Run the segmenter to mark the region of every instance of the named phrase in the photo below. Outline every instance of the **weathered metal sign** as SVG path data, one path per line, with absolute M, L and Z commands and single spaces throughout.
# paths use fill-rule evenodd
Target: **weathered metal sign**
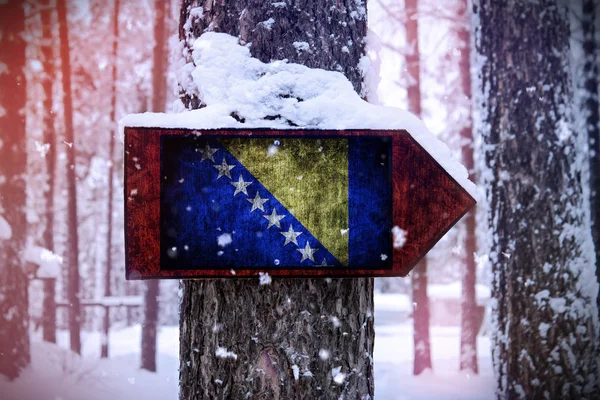
M 405 276 L 418 261 L 476 202 L 406 131 L 366 130 L 324 131 L 320 130 L 210 130 L 196 131 L 181 129 L 125 128 L 126 279 L 247 277 L 266 272 L 274 276 L 306 277 L 313 276 Z

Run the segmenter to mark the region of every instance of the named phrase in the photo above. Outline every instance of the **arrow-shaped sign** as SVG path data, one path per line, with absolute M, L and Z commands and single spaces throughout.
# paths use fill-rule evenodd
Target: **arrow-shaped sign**
M 215 130 L 137 128 L 125 128 L 126 272 L 128 279 L 168 278 L 245 277 L 265 272 L 275 276 L 405 276 L 436 242 L 475 204 L 475 200 L 405 131 L 383 130 Z

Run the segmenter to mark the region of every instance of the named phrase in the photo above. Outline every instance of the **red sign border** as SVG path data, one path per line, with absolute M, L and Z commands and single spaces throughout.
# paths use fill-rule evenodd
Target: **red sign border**
M 124 184 L 125 214 L 125 262 L 127 280 L 152 279 L 202 279 L 244 277 L 255 277 L 265 272 L 274 277 L 379 277 L 406 276 L 414 266 L 456 222 L 462 218 L 476 202 L 465 189 L 461 186 L 405 130 L 370 130 L 364 129 L 342 130 L 310 130 L 306 129 L 290 130 L 258 129 L 212 129 L 202 130 L 136 127 L 125 127 L 125 173 Z M 411 240 L 411 245 L 393 249 L 393 265 L 391 269 L 314 268 L 290 269 L 277 268 L 203 269 L 160 270 L 160 136 L 165 135 L 202 135 L 203 133 L 244 136 L 284 136 L 289 133 L 298 136 L 338 137 L 343 136 L 392 136 L 392 157 L 393 169 L 402 169 L 405 174 L 393 173 L 393 226 L 418 226 L 419 234 L 417 240 Z M 409 192 L 425 194 L 424 184 L 432 187 L 438 196 L 408 196 Z M 415 217 L 420 212 L 431 213 L 425 218 Z M 438 214 L 443 220 L 431 217 Z M 443 229 L 432 225 L 443 224 Z M 440 193 L 444 198 L 437 202 Z

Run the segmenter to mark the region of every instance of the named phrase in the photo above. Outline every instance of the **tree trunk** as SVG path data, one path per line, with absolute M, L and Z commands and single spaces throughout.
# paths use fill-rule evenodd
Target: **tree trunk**
M 585 121 L 588 135 L 589 153 L 590 187 L 590 203 L 592 226 L 592 236 L 596 253 L 596 273 L 598 281 L 600 282 L 600 166 L 600 109 L 598 85 L 598 60 L 595 31 L 597 2 L 593 0 L 583 0 L 582 21 L 582 28 L 584 40 L 583 47 L 585 59 L 584 68 L 584 112 L 586 117 Z M 600 313 L 600 294 L 597 301 Z
M 142 327 L 141 350 L 141 368 L 152 372 L 156 372 L 156 358 L 157 336 L 158 312 L 159 280 L 151 280 L 146 283 L 146 291 L 144 297 L 144 321 Z
M 478 373 L 477 351 L 478 315 L 475 290 L 476 280 L 476 271 L 475 254 L 477 250 L 476 236 L 476 210 L 472 209 L 465 217 L 466 232 L 464 244 L 465 256 L 462 277 L 461 317 L 460 365 L 460 369 Z M 459 70 L 462 94 L 467 100 L 468 108 L 460 133 L 462 148 L 462 160 L 469 173 L 469 179 L 475 183 L 476 179 L 474 165 L 472 120 L 471 115 L 471 70 L 470 65 L 471 50 L 468 5 L 468 0 L 460 0 L 458 12 L 459 22 L 457 36 L 460 48 Z
M 112 73 L 111 104 L 110 120 L 113 127 L 109 140 L 108 151 L 108 169 L 107 173 L 108 177 L 107 210 L 107 229 L 105 254 L 106 266 L 104 284 L 104 297 L 111 296 L 112 272 L 112 240 L 113 230 L 114 164 L 115 130 L 118 124 L 116 120 L 117 80 L 118 47 L 119 35 L 119 20 L 120 0 L 114 0 L 113 8 L 112 63 L 111 69 Z M 108 307 L 104 313 L 103 328 L 105 334 L 110 331 L 110 313 Z M 101 352 L 101 358 L 106 358 L 109 356 L 108 341 L 108 334 L 106 338 L 102 343 Z
M 411 275 L 411 284 L 413 296 L 413 333 L 414 347 L 413 370 L 414 375 L 418 375 L 425 370 L 432 368 L 430 349 L 430 337 L 429 326 L 430 322 L 429 301 L 427 293 L 427 260 L 423 259 L 415 268 Z M 421 118 L 422 110 L 420 75 L 419 25 L 418 18 L 418 0 L 405 0 L 406 21 L 405 25 L 406 35 L 406 40 L 409 49 L 405 57 L 407 71 L 409 76 L 407 90 L 408 105 L 409 111 Z
M 0 4 L 0 226 L 0 374 L 12 379 L 16 378 L 30 362 L 28 323 L 28 281 L 23 268 L 23 254 L 26 238 L 26 228 L 27 224 L 25 215 L 26 191 L 25 177 L 27 164 L 25 118 L 25 109 L 27 96 L 24 70 L 26 63 L 24 32 L 25 26 L 25 18 L 23 4 L 17 0 L 8 0 Z
M 42 83 L 44 96 L 43 103 L 43 126 L 44 144 L 49 146 L 44 158 L 48 178 L 45 192 L 45 208 L 46 224 L 43 234 L 44 247 L 54 253 L 54 200 L 56 157 L 56 139 L 55 135 L 53 105 L 54 101 L 53 88 L 55 77 L 55 64 L 54 49 L 55 37 L 53 28 L 54 24 L 52 16 L 55 9 L 53 0 L 49 0 L 41 10 L 42 37 L 41 50 L 44 73 Z M 44 341 L 56 343 L 56 319 L 55 294 L 56 279 L 43 279 L 44 303 L 42 320 Z
M 152 82 L 153 86 L 152 109 L 153 112 L 159 112 L 164 111 L 166 100 L 166 69 L 168 56 L 167 53 L 166 16 L 169 15 L 169 1 L 165 0 L 155 0 L 154 31 L 154 42 L 153 61 Z M 144 322 L 142 326 L 141 363 L 141 368 L 154 372 L 156 371 L 156 353 L 157 331 L 159 307 L 158 301 L 159 293 L 159 280 L 150 280 L 146 282 L 144 314 Z
M 413 369 L 413 375 L 419 375 L 424 371 L 432 368 L 430 338 L 430 312 L 429 301 L 427 293 L 427 259 L 423 258 L 412 271 L 411 276 L 412 293 L 413 315 L 413 344 L 414 348 Z
M 479 127 L 483 142 L 481 150 L 486 161 L 483 167 L 488 201 L 488 219 L 492 232 L 490 243 L 493 278 L 494 316 L 493 358 L 497 381 L 497 398 L 594 398 L 598 390 L 598 318 L 597 303 L 598 285 L 594 271 L 594 258 L 587 203 L 582 192 L 587 156 L 580 151 L 585 147 L 586 135 L 574 130 L 572 112 L 573 96 L 569 65 L 569 29 L 566 12 L 552 0 L 537 1 L 513 0 L 502 2 L 481 0 L 473 2 L 476 15 L 476 47 L 478 52 L 479 90 L 477 103 L 482 120 Z
M 73 116 L 71 81 L 71 69 L 66 0 L 57 0 L 57 6 L 62 74 L 64 117 L 67 164 L 66 178 L 67 182 L 67 217 L 68 221 L 67 258 L 68 267 L 67 298 L 69 305 L 69 320 L 70 346 L 71 350 L 79 354 L 81 353 L 81 341 L 80 337 L 81 325 L 80 284 L 78 257 L 79 253 L 78 236 L 76 170 L 76 147 L 74 139 Z
M 270 285 L 259 286 L 257 280 L 191 280 L 183 282 L 180 319 L 180 399 L 242 398 L 265 399 L 296 399 L 333 398 L 362 399 L 373 398 L 373 279 L 274 279 Z M 239 37 L 241 43 L 252 43 L 250 49 L 252 55 L 266 62 L 279 59 L 345 73 L 360 94 L 362 86 L 359 61 L 364 52 L 366 21 L 363 2 L 345 0 L 333 4 L 325 0 L 297 0 L 294 5 L 246 0 L 223 2 L 183 0 L 180 23 L 180 38 L 187 40 L 187 46 L 206 29 L 229 33 Z M 199 107 L 203 100 L 196 95 L 183 93 L 183 101 L 190 109 Z M 220 347 L 234 353 L 238 357 L 218 358 L 215 353 Z M 307 42 L 311 51 L 298 51 L 293 42 Z M 339 366 L 346 379 L 333 378 Z M 269 30 L 261 22 L 274 18 Z M 191 9 L 198 6 L 202 7 L 203 13 Z

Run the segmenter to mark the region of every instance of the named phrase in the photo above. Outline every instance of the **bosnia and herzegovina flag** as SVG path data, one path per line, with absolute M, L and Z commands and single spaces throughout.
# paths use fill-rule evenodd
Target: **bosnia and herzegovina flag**
M 392 269 L 392 207 L 391 136 L 267 137 L 197 136 L 165 135 L 161 137 L 161 212 L 160 219 L 161 269 L 274 268 L 335 268 Z

